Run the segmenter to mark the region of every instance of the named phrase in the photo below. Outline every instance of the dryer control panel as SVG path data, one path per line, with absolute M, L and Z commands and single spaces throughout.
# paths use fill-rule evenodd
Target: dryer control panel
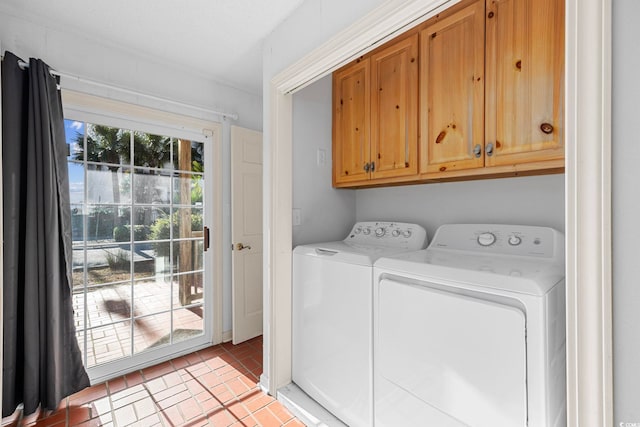
M 354 225 L 351 231 L 344 241 L 350 244 L 359 245 L 369 245 L 393 248 L 401 248 L 409 250 L 419 250 L 425 248 L 427 243 L 427 237 L 426 230 L 418 224 L 395 222 L 369 221 L 367 222 L 359 222 Z
M 506 225 L 496 224 L 449 224 L 439 227 L 429 248 L 448 249 L 479 253 L 490 253 L 506 255 L 530 256 L 551 259 L 555 258 L 564 259 L 564 235 L 557 230 L 547 227 Z

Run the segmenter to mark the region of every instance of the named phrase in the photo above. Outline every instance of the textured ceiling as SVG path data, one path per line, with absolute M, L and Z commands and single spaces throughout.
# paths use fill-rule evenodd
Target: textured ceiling
M 165 62 L 180 63 L 193 68 L 194 72 L 206 75 L 210 78 L 259 94 L 262 86 L 262 40 L 304 0 L 69 0 L 0 0 L 0 10 L 26 20 L 54 23 L 56 29 L 83 34 L 94 40 L 107 40 L 110 44 L 149 56 Z

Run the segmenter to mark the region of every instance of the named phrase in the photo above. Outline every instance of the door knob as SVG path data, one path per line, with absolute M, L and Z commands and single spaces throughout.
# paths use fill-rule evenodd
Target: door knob
M 246 246 L 241 243 L 237 243 L 235 247 L 236 250 L 240 251 L 246 249 L 251 249 L 251 247 L 250 245 L 246 245 Z

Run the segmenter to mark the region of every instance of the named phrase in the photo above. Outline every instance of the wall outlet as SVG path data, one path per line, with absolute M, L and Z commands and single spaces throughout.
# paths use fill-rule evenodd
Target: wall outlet
M 317 165 L 320 166 L 324 166 L 326 163 L 326 150 L 322 149 L 318 149 L 317 152 Z
M 292 211 L 292 218 L 293 226 L 297 226 L 301 225 L 301 209 L 299 208 L 294 208 Z

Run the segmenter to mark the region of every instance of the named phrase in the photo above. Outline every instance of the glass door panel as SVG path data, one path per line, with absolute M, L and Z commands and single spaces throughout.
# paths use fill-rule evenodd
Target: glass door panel
M 171 353 L 175 344 L 193 342 L 193 346 L 202 345 L 211 334 L 206 328 L 209 308 L 205 306 L 205 250 L 204 143 L 95 124 L 65 120 L 69 153 L 68 159 L 71 202 L 73 251 L 73 298 L 77 334 L 87 369 L 114 365 L 114 372 L 126 370 L 126 365 L 139 366 L 151 352 L 154 359 Z

